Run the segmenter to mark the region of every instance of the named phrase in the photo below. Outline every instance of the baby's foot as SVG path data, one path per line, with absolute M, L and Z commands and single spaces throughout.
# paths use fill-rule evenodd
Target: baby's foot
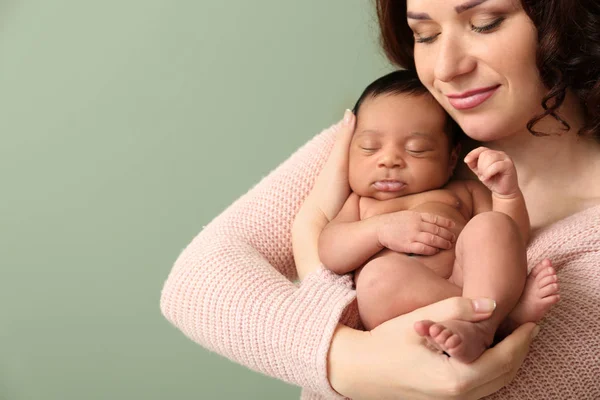
M 518 303 L 507 317 L 518 326 L 527 322 L 536 322 L 540 320 L 552 306 L 560 300 L 558 280 L 556 272 L 548 259 L 544 259 L 541 263 L 534 267 L 527 278 L 522 295 Z
M 469 363 L 478 358 L 491 344 L 494 336 L 494 331 L 486 327 L 486 323 L 476 322 L 477 323 L 456 320 L 446 321 L 442 323 L 435 323 L 432 321 L 425 320 L 415 323 L 415 329 L 419 335 L 423 336 L 427 340 L 429 347 L 442 351 L 462 362 Z

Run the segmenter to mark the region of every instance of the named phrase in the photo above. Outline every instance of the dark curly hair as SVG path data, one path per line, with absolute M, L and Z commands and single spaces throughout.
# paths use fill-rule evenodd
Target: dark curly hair
M 568 122 L 561 119 L 556 112 L 564 101 L 568 88 L 579 98 L 585 112 L 585 122 L 578 134 L 593 137 L 600 142 L 600 0 L 521 0 L 522 7 L 536 27 L 538 35 L 537 66 L 544 84 L 550 90 L 541 103 L 545 111 L 531 119 L 527 125 L 528 131 L 537 136 L 546 135 L 533 129 L 534 125 L 543 118 L 550 115 L 561 123 L 566 130 L 570 129 Z M 406 14 L 406 1 L 392 0 L 375 0 L 381 33 L 381 44 L 386 55 L 396 65 L 409 69 L 415 69 L 413 53 L 414 40 L 412 32 L 408 26 Z

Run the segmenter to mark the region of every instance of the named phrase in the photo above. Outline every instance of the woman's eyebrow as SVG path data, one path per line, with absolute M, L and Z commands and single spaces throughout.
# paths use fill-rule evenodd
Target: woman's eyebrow
M 431 17 L 426 13 L 417 13 L 409 11 L 407 11 L 406 16 L 407 14 L 407 18 L 418 20 L 431 20 Z
M 475 7 L 487 1 L 488 0 L 474 0 L 462 4 L 455 7 L 455 10 L 457 14 L 459 14 L 470 9 Z
M 474 0 L 467 2 L 457 6 L 454 8 L 457 14 L 459 14 L 463 12 L 473 8 L 487 1 L 488 0 Z M 423 20 L 431 20 L 431 17 L 426 13 L 422 13 L 407 11 L 406 15 L 408 19 Z

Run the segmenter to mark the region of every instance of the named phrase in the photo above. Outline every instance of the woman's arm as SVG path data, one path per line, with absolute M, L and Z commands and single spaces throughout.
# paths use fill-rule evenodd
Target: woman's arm
M 298 287 L 291 282 L 297 275 L 292 254 L 291 227 L 294 216 L 310 190 L 332 147 L 335 137 L 335 129 L 328 129 L 315 137 L 259 183 L 206 226 L 180 254 L 164 286 L 161 297 L 161 309 L 166 318 L 190 338 L 205 347 L 252 369 L 323 394 L 335 396 L 326 378 L 326 358 L 331 337 L 345 308 L 355 297 L 350 277 L 338 276 L 314 264 L 312 274 Z
M 474 313 L 470 300 L 456 298 L 389 320 L 372 332 L 359 332 L 339 324 L 340 319 L 352 327 L 357 322 L 355 309 L 347 307 L 355 297 L 350 276 L 339 276 L 319 266 L 317 245 L 318 235 L 307 237 L 307 245 L 300 241 L 308 251 L 298 268 L 307 273 L 299 288 L 289 281 L 296 276 L 291 253 L 290 227 L 294 212 L 301 204 L 331 220 L 343 205 L 345 185 L 338 174 L 343 168 L 343 149 L 351 134 L 346 125 L 331 151 L 323 172 L 318 172 L 333 145 L 336 129 L 326 130 L 303 147 L 254 188 L 212 221 L 179 256 L 163 288 L 161 299 L 161 309 L 166 318 L 192 339 L 208 349 L 260 372 L 306 388 L 311 392 L 330 397 L 340 396 L 332 388 L 329 381 L 344 395 L 359 395 L 364 391 L 397 395 L 399 399 L 412 392 L 414 398 L 444 398 L 436 395 L 449 388 L 463 394 L 478 389 L 479 397 L 488 394 L 509 381 L 522 361 L 518 354 L 526 354 L 529 341 L 513 334 L 494 349 L 506 349 L 498 356 L 481 356 L 490 360 L 486 368 L 464 370 L 465 375 L 453 373 L 457 367 L 438 357 L 433 359 L 412 329 L 415 319 L 457 319 L 471 320 L 489 317 L 489 313 Z M 423 379 L 412 383 L 412 368 L 418 359 L 421 371 L 443 371 L 447 381 Z M 331 187 L 325 182 L 337 182 L 338 197 L 331 202 Z M 307 202 L 302 202 L 317 174 L 318 178 Z M 300 222 L 298 232 L 310 233 L 310 226 Z M 499 378 L 504 379 L 501 384 L 488 385 Z M 363 375 L 345 374 L 339 371 L 353 371 Z M 361 367 L 357 360 L 368 361 Z M 430 355 L 419 361 L 421 354 Z

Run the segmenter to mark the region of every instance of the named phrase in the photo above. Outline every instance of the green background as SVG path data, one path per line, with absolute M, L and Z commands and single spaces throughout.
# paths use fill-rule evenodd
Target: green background
M 149 399 L 297 399 L 300 389 L 245 369 L 191 342 L 161 316 L 159 306 L 160 290 L 176 257 L 201 228 L 317 132 L 337 121 L 370 81 L 391 69 L 379 49 L 372 0 L 230 0 L 226 1 L 122 0 L 89 1 L 77 0 L 28 1 L 2 0 L 0 4 L 0 247 L 0 398 L 10 400 Z

